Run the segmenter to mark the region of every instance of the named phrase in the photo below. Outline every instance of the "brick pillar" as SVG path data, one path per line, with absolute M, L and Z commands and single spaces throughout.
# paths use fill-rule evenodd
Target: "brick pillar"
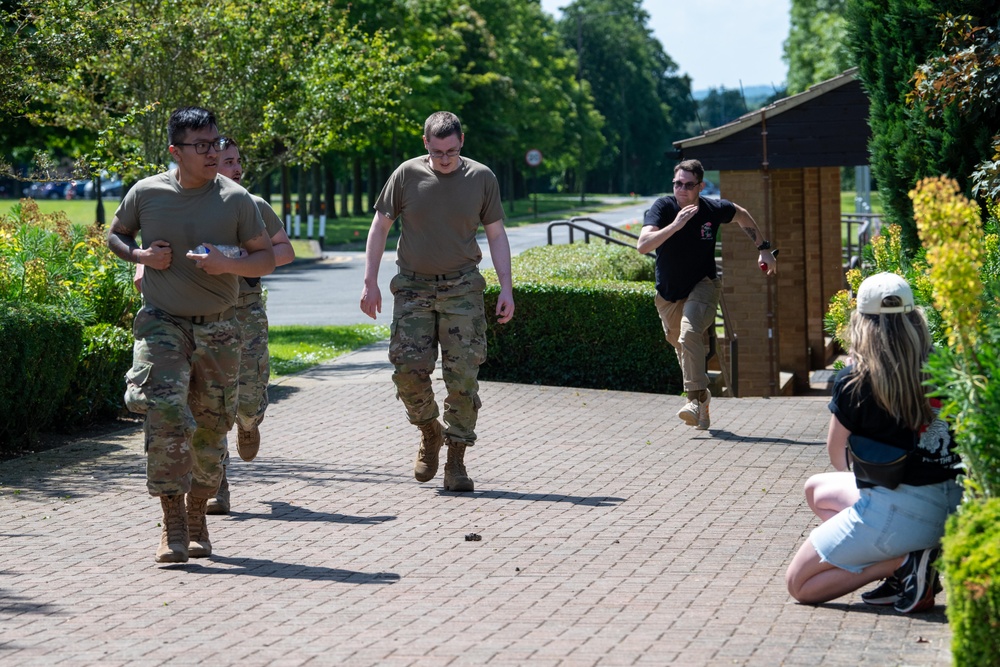
M 839 169 L 825 167 L 764 171 L 726 171 L 719 174 L 722 196 L 746 208 L 773 245 L 780 250 L 778 275 L 767 278 L 756 264 L 757 251 L 737 224 L 723 226 L 721 235 L 723 264 L 723 296 L 728 311 L 730 328 L 736 333 L 738 342 L 738 387 L 740 396 L 765 396 L 782 393 L 780 372 L 791 373 L 794 391 L 807 390 L 810 371 L 825 364 L 826 347 L 822 321 L 829 299 L 842 285 L 839 191 Z

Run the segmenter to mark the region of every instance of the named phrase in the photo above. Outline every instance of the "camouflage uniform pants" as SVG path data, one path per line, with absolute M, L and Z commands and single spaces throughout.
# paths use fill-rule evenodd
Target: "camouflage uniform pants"
M 452 441 L 472 445 L 476 438 L 475 429 L 480 403 L 478 392 L 478 368 L 486 360 L 486 322 L 483 295 L 485 280 L 477 269 L 456 278 L 438 280 L 397 274 L 390 283 L 390 290 L 394 296 L 389 358 L 395 367 L 393 378 L 398 398 L 403 402 L 409 422 L 420 425 L 436 418 L 440 415 L 434 396 L 431 379 L 440 345 L 443 377 L 447 393 L 444 403 L 445 436 Z
M 249 295 L 242 298 L 236 312 L 242 339 L 238 393 L 237 422 L 245 431 L 251 429 L 262 421 L 268 405 L 269 360 L 268 345 L 268 320 L 260 295 Z
M 142 308 L 135 318 L 133 366 L 126 375 L 125 401 L 130 410 L 145 415 L 144 429 L 147 460 L 147 488 L 152 496 L 173 495 L 188 493 L 197 498 L 211 498 L 216 494 L 222 477 L 222 460 L 226 450 L 226 434 L 234 423 L 236 412 L 236 392 L 240 350 L 239 328 L 235 317 L 217 322 L 196 324 L 147 306 Z

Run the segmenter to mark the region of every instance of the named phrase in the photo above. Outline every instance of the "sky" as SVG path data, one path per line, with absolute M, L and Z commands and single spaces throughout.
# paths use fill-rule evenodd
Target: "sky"
M 643 0 L 643 7 L 650 16 L 649 26 L 669 57 L 678 64 L 679 73 L 691 76 L 693 91 L 724 87 L 730 89 L 757 85 L 780 86 L 786 79 L 787 67 L 782 60 L 782 44 L 788 35 L 790 0 Z M 558 18 L 561 14 L 559 8 L 570 4 L 569 0 L 541 0 L 543 10 Z

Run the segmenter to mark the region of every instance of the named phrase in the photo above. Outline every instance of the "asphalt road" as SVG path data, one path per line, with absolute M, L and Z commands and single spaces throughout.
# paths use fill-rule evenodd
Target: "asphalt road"
M 364 272 L 364 253 L 360 251 L 324 253 L 322 260 L 296 263 L 281 268 L 263 280 L 268 290 L 267 307 L 270 325 L 345 325 L 374 322 L 360 311 L 360 296 Z M 507 229 L 512 254 L 517 254 L 528 248 L 546 244 L 549 221 Z M 595 220 L 618 226 L 641 220 L 644 212 L 654 198 L 643 198 L 615 210 L 591 215 Z M 375 322 L 388 326 L 391 321 L 391 296 L 388 289 L 389 282 L 396 271 L 394 250 L 385 252 L 379 274 L 379 283 L 383 298 L 383 310 Z M 483 252 L 482 268 L 491 268 L 492 263 L 485 235 L 480 234 L 479 242 Z M 568 227 L 558 227 L 553 230 L 553 243 L 564 243 L 568 241 Z M 575 240 L 581 241 L 578 232 Z

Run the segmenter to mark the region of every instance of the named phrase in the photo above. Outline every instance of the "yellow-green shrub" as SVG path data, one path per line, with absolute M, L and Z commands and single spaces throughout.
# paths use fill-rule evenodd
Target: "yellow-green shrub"
M 949 518 L 943 543 L 943 568 L 948 596 L 948 618 L 953 633 L 952 648 L 954 664 L 960 667 L 995 667 L 1000 657 L 1000 498 L 991 498 L 984 501 L 964 504 L 956 514 Z

